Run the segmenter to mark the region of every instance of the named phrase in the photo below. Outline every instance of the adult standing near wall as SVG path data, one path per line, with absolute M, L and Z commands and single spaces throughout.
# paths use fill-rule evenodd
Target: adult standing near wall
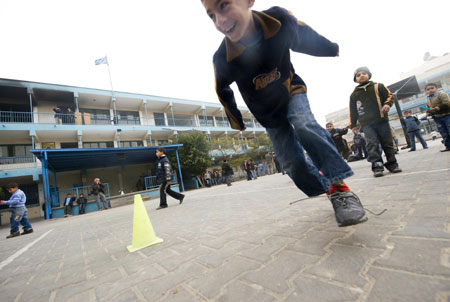
M 99 178 L 95 178 L 94 180 L 94 184 L 92 185 L 92 189 L 90 194 L 95 196 L 95 200 L 97 204 L 99 210 L 103 210 L 100 204 L 100 200 L 102 201 L 104 210 L 105 209 L 109 209 L 110 207 L 107 202 L 106 200 L 105 193 L 105 187 L 101 182 Z
M 267 169 L 266 174 L 270 174 L 269 175 L 274 173 L 274 167 L 273 156 L 271 152 L 267 152 L 269 153 L 265 154 L 265 162 L 266 160 Z
M 225 176 L 227 186 L 231 186 L 231 177 L 233 174 L 233 170 L 229 163 L 228 163 L 226 159 L 223 160 L 222 169 L 222 175 Z

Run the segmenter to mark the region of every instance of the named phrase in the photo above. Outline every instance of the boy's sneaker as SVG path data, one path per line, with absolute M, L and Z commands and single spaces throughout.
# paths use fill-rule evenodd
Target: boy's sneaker
M 380 177 L 384 176 L 384 175 L 383 171 L 385 170 L 379 169 L 375 169 L 374 171 L 373 169 L 374 177 Z
M 19 236 L 21 235 L 20 232 L 14 232 L 12 233 L 6 237 L 7 239 Z
M 184 194 L 180 200 L 179 199 L 179 204 L 182 204 L 183 201 L 185 197 L 185 196 Z
M 388 172 L 395 173 L 399 173 L 403 171 L 397 166 L 391 169 L 387 169 L 390 171 Z
M 20 234 L 23 235 L 29 234 L 34 232 L 32 228 L 31 229 L 25 230 Z
M 333 206 L 335 213 L 336 220 L 339 227 L 348 226 L 358 224 L 367 221 L 368 218 L 365 216 L 365 212 L 358 197 L 351 191 L 341 192 L 336 191 L 328 196 Z

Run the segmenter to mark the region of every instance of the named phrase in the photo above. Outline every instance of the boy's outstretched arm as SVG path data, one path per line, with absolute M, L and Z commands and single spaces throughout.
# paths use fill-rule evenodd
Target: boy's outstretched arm
M 246 129 L 241 113 L 238 108 L 235 100 L 233 91 L 230 87 L 230 84 L 223 75 L 219 74 L 216 66 L 214 66 L 215 74 L 215 82 L 216 92 L 221 103 L 223 105 L 231 126 L 231 128 L 242 131 Z
M 328 56 L 333 57 L 339 55 L 339 47 L 337 43 L 334 43 L 322 36 L 306 24 L 299 20 L 293 15 L 289 12 L 292 29 L 293 33 L 293 37 L 290 48 L 294 51 L 303 53 L 315 56 Z

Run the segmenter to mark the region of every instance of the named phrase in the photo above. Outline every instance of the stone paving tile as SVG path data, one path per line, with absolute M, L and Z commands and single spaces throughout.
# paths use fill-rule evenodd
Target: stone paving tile
M 349 245 L 362 247 L 373 248 L 386 249 L 389 244 L 381 239 L 386 237 L 389 232 L 395 231 L 399 227 L 391 226 L 386 227 L 382 226 L 374 226 L 366 223 L 355 227 L 355 232 L 350 235 L 349 237 L 336 240 L 336 243 L 339 244 Z
M 450 277 L 450 266 L 449 262 L 450 252 L 450 240 L 440 241 L 442 240 L 434 240 L 414 238 L 406 238 L 392 237 L 388 240 L 393 243 L 395 247 L 389 256 L 384 258 L 380 258 L 375 261 L 375 265 L 399 269 L 411 272 L 433 275 L 438 275 Z M 409 251 L 415 251 L 412 253 Z
M 327 232 L 311 231 L 306 234 L 305 238 L 294 243 L 288 245 L 287 249 L 291 250 L 305 253 L 310 254 L 320 255 L 321 256 L 327 253 L 325 247 L 332 241 L 341 238 L 346 235 L 344 233 L 332 232 Z
M 194 246 L 190 249 L 182 254 L 173 256 L 169 258 L 167 258 L 159 262 L 159 264 L 169 271 L 172 271 L 176 269 L 182 264 L 187 262 L 199 256 L 204 255 L 211 253 L 211 250 L 202 246 Z
M 125 302 L 138 301 L 138 298 L 132 289 L 130 289 L 120 293 L 120 294 L 110 299 L 109 301 L 114 302 Z M 88 300 L 83 300 L 86 301 L 90 301 Z M 83 301 L 82 299 L 81 301 Z
M 214 251 L 204 255 L 202 255 L 196 258 L 197 261 L 209 267 L 217 267 L 221 265 L 225 259 L 245 250 L 250 250 L 248 249 L 254 248 L 254 245 L 242 242 L 236 241 L 235 241 L 229 243 L 218 251 Z
M 197 296 L 194 296 L 184 289 L 185 288 L 179 287 L 175 288 L 177 289 L 169 290 L 168 293 L 159 301 L 164 302 L 191 302 L 206 301 L 206 300 Z
M 223 302 L 234 302 L 238 301 L 253 302 L 269 302 L 276 301 L 276 299 L 268 294 L 265 293 L 263 287 L 255 285 L 248 285 L 243 283 L 239 281 L 234 281 L 226 287 L 223 291 L 224 292 L 216 301 Z
M 298 271 L 305 267 L 307 265 L 318 261 L 319 257 L 284 250 L 274 256 L 274 260 L 266 264 L 259 270 L 245 274 L 242 278 L 251 283 L 256 283 L 273 292 L 280 294 L 282 294 L 289 289 L 288 280 Z
M 294 287 L 294 291 L 283 301 L 287 302 L 310 301 L 319 301 L 323 302 L 327 301 L 331 302 L 342 301 L 356 301 L 363 292 L 362 290 L 358 288 L 344 287 L 324 282 L 317 279 L 301 275 L 293 281 Z
M 73 283 L 68 285 L 64 287 L 60 287 L 56 288 L 56 292 L 55 301 L 65 301 L 73 296 L 92 288 L 94 288 L 102 284 L 107 283 L 118 280 L 123 279 L 123 275 L 117 270 L 113 270 L 107 274 L 90 279 L 90 280 L 77 283 Z
M 272 236 L 263 241 L 261 244 L 251 249 L 249 249 L 239 252 L 239 254 L 253 260 L 260 262 L 265 262 L 271 259 L 272 254 L 281 249 L 285 246 L 294 242 L 294 239 L 290 238 L 283 237 L 277 236 Z
M 367 279 L 361 275 L 362 270 L 367 261 L 380 254 L 382 252 L 357 247 L 333 245 L 330 249 L 333 252 L 326 259 L 319 264 L 306 269 L 305 272 L 328 279 L 342 282 L 351 285 L 362 287 L 367 283 Z
M 423 302 L 432 301 L 449 301 L 450 283 L 450 279 L 440 279 L 421 276 L 408 273 L 404 273 L 390 270 L 387 271 L 379 268 L 371 268 L 368 272 L 369 275 L 376 280 L 374 285 L 370 292 L 366 301 L 370 302 L 387 301 L 419 301 Z M 445 297 L 442 299 L 437 299 L 440 297 Z
M 422 237 L 439 238 L 443 238 L 450 239 L 450 233 L 446 231 L 446 224 L 450 222 L 450 216 L 447 215 L 447 217 L 434 217 L 431 219 L 427 217 L 413 216 L 408 216 L 403 219 L 406 224 L 405 228 L 402 230 L 393 232 L 393 235 L 413 236 Z
M 187 283 L 188 285 L 197 290 L 208 299 L 211 299 L 218 295 L 223 286 L 245 272 L 256 269 L 259 265 L 255 263 L 239 257 L 231 259 L 227 261 L 220 267 L 210 272 L 204 276 L 193 280 Z
M 182 283 L 195 277 L 200 278 L 206 274 L 207 274 L 208 270 L 204 267 L 195 263 L 190 263 L 190 262 L 181 265 L 176 271 L 168 273 L 162 277 L 155 280 L 148 280 L 141 282 L 137 285 L 138 288 L 146 298 L 149 301 L 155 301 L 163 297 L 166 292 L 171 289 L 177 289 Z

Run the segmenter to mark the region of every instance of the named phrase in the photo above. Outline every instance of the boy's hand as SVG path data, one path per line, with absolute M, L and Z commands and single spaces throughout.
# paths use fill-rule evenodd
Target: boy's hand
M 0 205 L 2 205 L 6 202 L 4 200 L 0 200 Z
M 386 105 L 383 106 L 381 110 L 383 114 L 384 114 L 388 113 L 391 107 L 390 106 L 386 104 Z

